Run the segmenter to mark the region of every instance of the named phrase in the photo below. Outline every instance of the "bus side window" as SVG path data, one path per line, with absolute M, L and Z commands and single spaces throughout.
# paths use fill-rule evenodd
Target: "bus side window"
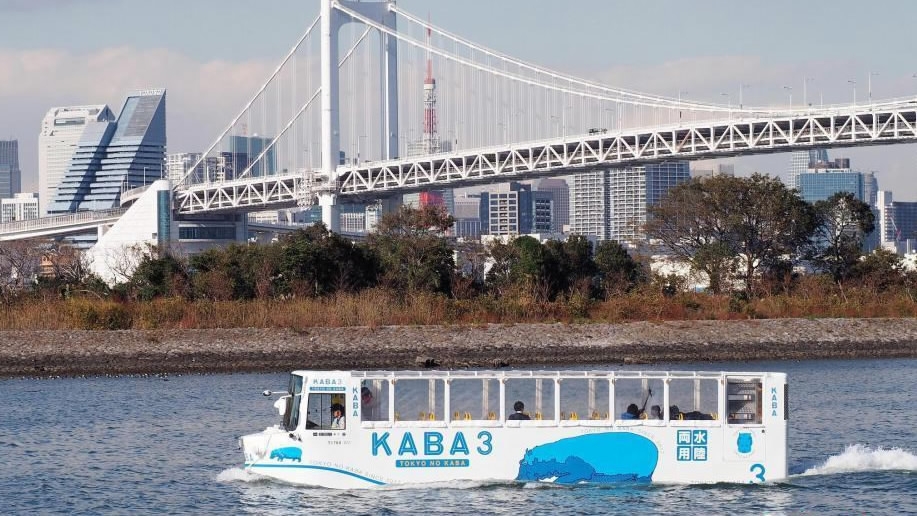
M 717 380 L 712 378 L 674 378 L 669 383 L 669 420 L 715 420 L 719 418 L 718 409 L 718 398 L 719 392 Z

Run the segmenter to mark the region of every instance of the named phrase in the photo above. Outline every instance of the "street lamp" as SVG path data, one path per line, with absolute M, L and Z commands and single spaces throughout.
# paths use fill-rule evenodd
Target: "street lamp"
M 848 80 L 847 82 L 852 85 L 853 89 L 853 104 L 855 107 L 856 103 L 856 81 L 854 80 Z
M 788 86 L 783 86 L 783 89 L 787 91 L 789 96 L 789 106 L 792 110 L 793 103 L 792 100 L 792 87 Z
M 359 165 L 361 153 L 361 139 L 365 139 L 369 138 L 365 135 L 359 135 L 357 139 L 357 143 L 356 160 Z
M 550 119 L 555 123 L 558 125 L 560 125 L 560 117 L 559 117 L 555 115 L 550 115 Z
M 804 106 L 809 106 L 808 102 L 807 101 L 807 85 L 810 81 L 814 82 L 815 78 L 804 77 L 803 90 L 803 94 Z
M 571 115 L 574 108 L 572 105 L 568 106 L 565 105 L 563 109 L 563 138 L 565 142 L 566 140 L 566 115 L 567 109 L 571 109 Z
M 502 121 L 501 121 L 497 123 L 497 126 L 501 128 L 502 136 L 501 144 L 505 144 L 506 142 L 507 128 L 506 124 Z
M 604 107 L 604 119 L 603 124 L 607 127 L 613 127 L 613 123 L 609 123 L 609 117 L 611 118 L 611 122 L 615 121 L 614 120 L 614 116 L 608 114 L 612 112 L 612 108 L 606 107 Z
M 868 79 L 868 99 L 871 104 L 872 102 L 872 87 L 871 85 L 873 76 L 877 76 L 880 74 L 877 72 L 869 72 Z
M 739 108 L 743 110 L 743 90 L 746 88 L 750 88 L 751 86 L 750 84 L 746 84 L 740 83 L 739 88 L 739 98 L 738 96 L 739 104 Z

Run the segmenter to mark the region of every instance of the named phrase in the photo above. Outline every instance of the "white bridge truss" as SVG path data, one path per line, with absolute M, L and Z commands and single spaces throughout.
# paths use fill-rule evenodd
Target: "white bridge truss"
M 206 212 L 235 211 L 239 212 L 264 210 L 268 208 L 281 208 L 292 207 L 308 199 L 319 188 L 313 188 L 311 174 L 302 172 L 293 174 L 279 175 L 243 179 L 222 184 L 202 184 L 175 191 L 175 202 L 174 207 L 179 213 L 190 214 Z
M 223 184 L 204 184 L 176 191 L 178 212 L 188 214 L 204 211 L 264 209 L 269 206 L 294 205 L 305 195 L 322 191 L 344 196 L 378 197 L 438 187 L 458 187 L 573 173 L 592 169 L 634 166 L 670 160 L 693 160 L 821 148 L 917 143 L 917 103 L 917 99 L 854 107 L 847 112 L 835 108 L 830 112 L 817 111 L 766 118 L 753 118 L 624 131 L 614 134 L 605 133 L 571 136 L 538 142 L 515 144 L 435 155 L 368 163 L 338 168 L 336 181 L 315 173 L 315 186 L 307 185 L 313 175 L 308 173 L 247 179 Z

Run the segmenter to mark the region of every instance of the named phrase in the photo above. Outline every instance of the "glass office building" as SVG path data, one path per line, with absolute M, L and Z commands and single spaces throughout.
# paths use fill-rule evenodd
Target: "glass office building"
M 21 172 L 19 167 L 18 150 L 18 140 L 0 140 L 0 198 L 11 198 L 17 193 L 21 192 Z
M 101 210 L 119 207 L 121 190 L 153 183 L 164 175 L 166 140 L 166 90 L 147 90 L 128 97 L 116 121 L 102 120 L 87 122 L 74 152 L 69 166 L 57 187 L 47 210 L 49 214 L 56 214 L 92 210 Z
M 805 151 L 797 151 L 792 153 L 790 166 L 786 183 L 789 188 L 799 188 L 798 175 L 808 172 L 808 169 L 813 167 L 819 163 L 827 163 L 829 159 L 826 149 L 812 149 Z
M 71 164 L 73 156 L 87 126 L 94 122 L 114 122 L 116 118 L 107 105 L 59 107 L 50 109 L 43 119 L 38 144 L 38 186 L 40 214 L 46 216 L 50 201 L 54 196 L 58 186 Z
M 570 191 L 569 186 L 566 180 L 561 178 L 547 178 L 541 180 L 536 187 L 539 192 L 551 192 L 553 200 L 552 223 L 552 231 L 559 233 L 563 231 L 564 226 L 570 224 Z
M 852 193 L 858 200 L 872 204 L 877 185 L 874 175 L 852 170 L 849 159 L 840 159 L 830 162 L 822 162 L 816 163 L 805 172 L 797 176 L 798 189 L 801 197 L 808 202 L 813 203 L 817 201 L 826 200 L 836 193 L 845 192 Z

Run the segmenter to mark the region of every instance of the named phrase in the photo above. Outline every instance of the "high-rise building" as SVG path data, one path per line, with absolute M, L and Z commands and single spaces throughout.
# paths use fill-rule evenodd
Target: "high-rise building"
M 849 159 L 838 159 L 830 162 L 816 162 L 804 172 L 797 175 L 797 187 L 802 198 L 808 202 L 813 203 L 817 201 L 826 200 L 836 193 L 843 192 L 852 193 L 859 201 L 870 202 L 866 190 L 866 174 L 851 169 Z M 874 186 L 874 175 L 870 187 Z
M 638 167 L 634 167 L 591 172 L 574 176 L 574 185 L 571 191 L 571 232 L 587 236 L 594 236 L 599 240 L 615 240 L 623 242 L 636 242 L 645 238 L 642 229 L 646 221 L 648 207 L 656 205 L 671 188 L 690 179 L 690 167 L 688 162 L 674 161 Z
M 39 201 L 37 193 L 17 193 L 11 198 L 0 199 L 0 222 L 4 223 L 16 221 L 35 219 L 39 217 Z
M 691 168 L 691 178 L 706 178 L 719 175 L 734 176 L 735 174 L 735 169 L 733 164 L 718 163 L 713 169 L 703 169 Z
M 0 140 L 0 198 L 10 198 L 21 191 L 21 172 L 19 167 L 18 150 L 18 140 Z
M 863 174 L 863 194 L 864 196 L 863 201 L 873 207 L 877 206 L 878 181 L 875 172 L 867 172 Z
M 674 161 L 623 169 L 614 169 L 610 171 L 610 213 L 609 238 L 621 242 L 634 242 L 645 239 L 643 228 L 647 219 L 647 209 L 658 204 L 670 189 L 691 179 L 689 162 L 681 161 Z
M 276 170 L 275 148 L 270 145 L 274 138 L 260 137 L 256 135 L 250 136 L 237 136 L 230 136 L 228 152 L 223 152 L 219 155 L 231 165 L 232 172 L 224 174 L 226 180 L 237 178 L 243 175 L 250 168 L 247 177 L 260 177 L 274 174 Z
M 883 247 L 892 248 L 902 254 L 907 250 L 917 248 L 917 207 L 917 202 L 910 202 L 894 201 L 891 191 L 879 191 L 877 195 L 877 206 L 879 214 L 876 224 Z
M 586 236 L 593 236 L 600 240 L 606 240 L 610 238 L 609 226 L 610 220 L 610 172 L 606 170 L 597 170 L 574 175 L 572 179 L 572 185 L 570 189 L 570 231 L 575 234 Z
M 442 190 L 431 190 L 403 195 L 402 200 L 402 205 L 418 209 L 427 206 L 441 206 L 450 214 L 455 214 L 455 203 L 454 190 L 450 189 L 444 189 Z
M 482 233 L 492 235 L 519 235 L 533 233 L 533 213 L 534 205 L 532 196 L 531 185 L 515 182 L 507 184 L 500 185 L 490 191 L 481 192 L 480 214 Z
M 454 201 L 454 212 L 451 214 L 455 217 L 455 222 L 452 229 L 452 235 L 458 238 L 469 238 L 476 239 L 480 237 L 482 230 L 480 215 L 481 195 L 466 193 L 460 197 L 457 197 Z
M 813 149 L 806 151 L 796 151 L 791 154 L 791 161 L 786 185 L 790 188 L 799 188 L 798 179 L 798 175 L 807 171 L 807 169 L 818 163 L 825 163 L 829 161 L 828 153 L 826 149 Z
M 77 146 L 87 126 L 94 122 L 113 122 L 116 118 L 107 105 L 56 107 L 49 110 L 43 119 L 38 144 L 38 189 L 40 212 L 42 216 L 47 215 L 48 206 L 60 182 L 70 166 Z
M 538 191 L 531 192 L 532 198 L 532 227 L 531 231 L 534 233 L 551 233 L 554 229 L 553 217 L 554 207 L 554 192 Z
M 203 177 L 205 163 L 201 162 L 202 153 L 174 153 L 168 154 L 166 162 L 167 177 L 171 182 L 174 185 L 181 181 L 196 163 L 199 165 L 195 168 L 196 173 L 191 175 L 198 177 Z
M 48 207 L 48 213 L 63 213 L 114 208 L 118 206 L 122 189 L 150 184 L 164 175 L 166 138 L 166 103 L 165 90 L 145 90 L 128 97 L 116 121 L 95 121 L 87 123 L 78 143 L 70 165 L 60 182 Z
M 552 193 L 553 201 L 552 224 L 551 231 L 559 233 L 563 231 L 564 226 L 570 224 L 570 191 L 569 186 L 566 180 L 561 178 L 547 178 L 541 180 L 537 186 L 537 191 L 542 192 L 548 192 Z

